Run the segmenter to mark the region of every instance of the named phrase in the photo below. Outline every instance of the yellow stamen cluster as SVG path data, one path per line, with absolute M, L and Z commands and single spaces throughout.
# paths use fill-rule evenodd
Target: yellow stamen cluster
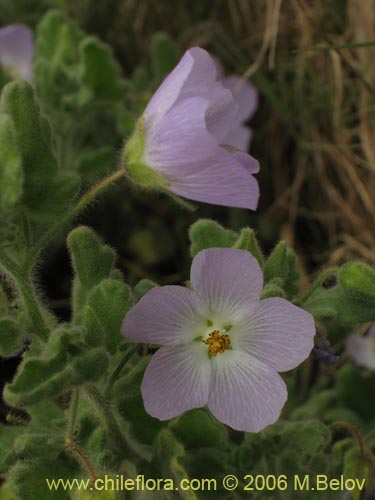
M 221 333 L 219 330 L 214 330 L 209 334 L 207 339 L 202 341 L 208 346 L 209 353 L 215 356 L 219 353 L 222 353 L 231 347 L 231 343 L 229 335 Z

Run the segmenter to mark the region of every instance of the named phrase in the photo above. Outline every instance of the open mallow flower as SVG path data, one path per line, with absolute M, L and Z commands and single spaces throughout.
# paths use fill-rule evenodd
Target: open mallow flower
M 218 420 L 237 430 L 252 432 L 257 432 L 276 421 L 287 398 L 287 390 L 284 382 L 278 373 L 294 368 L 307 358 L 312 348 L 315 331 L 313 318 L 309 313 L 281 298 L 271 298 L 259 300 L 263 285 L 262 271 L 256 259 L 248 251 L 228 248 L 211 248 L 198 253 L 192 261 L 190 287 L 166 286 L 151 289 L 127 314 L 123 323 L 123 333 L 129 340 L 161 345 L 146 369 L 141 387 L 141 391 L 146 411 L 151 415 L 161 420 L 171 419 L 188 410 L 206 406 Z
M 16 24 L 3 27 L 0 30 L 0 64 L 7 75 L 13 79 L 23 79 L 32 82 L 33 78 L 33 72 L 32 61 L 35 49 L 32 31 L 27 26 L 20 24 Z
M 253 175 L 259 170 L 259 163 L 248 154 L 237 149 L 237 145 L 245 145 L 239 128 L 243 119 L 243 109 L 237 105 L 235 95 L 230 88 L 230 83 L 221 82 L 214 59 L 203 49 L 196 47 L 186 52 L 177 66 L 164 80 L 151 99 L 136 126 L 135 132 L 126 144 L 124 150 L 124 165 L 129 177 L 136 183 L 144 187 L 157 189 L 189 199 L 220 205 L 256 209 L 259 196 L 258 184 Z
M 363 367 L 375 370 L 375 322 L 371 327 L 367 333 L 367 335 L 363 337 L 359 335 L 351 335 L 348 339 L 346 345 L 347 350 L 350 355 L 357 364 Z

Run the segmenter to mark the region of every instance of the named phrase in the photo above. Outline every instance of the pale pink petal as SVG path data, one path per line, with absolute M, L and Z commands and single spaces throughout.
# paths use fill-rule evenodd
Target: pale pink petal
M 263 284 L 263 277 L 258 261 L 248 251 L 244 250 L 225 248 L 209 248 L 201 251 L 194 257 L 191 268 L 191 288 L 201 299 L 204 314 L 221 313 L 227 318 L 228 322 L 242 318 L 252 309 L 258 300 Z
M 242 152 L 235 152 L 233 154 L 236 160 L 237 160 L 247 169 L 249 173 L 254 174 L 258 172 L 259 172 L 259 162 L 249 154 Z
M 177 99 L 192 96 L 200 95 L 207 92 L 207 88 L 213 86 L 215 82 L 217 73 L 215 65 L 212 60 L 211 56 L 204 50 L 198 47 L 194 47 L 187 51 L 172 72 L 166 77 L 153 96 L 146 108 L 144 115 L 146 119 L 146 125 L 154 124 L 159 121 L 172 106 L 176 103 Z
M 145 372 L 141 387 L 141 391 L 146 411 L 151 415 L 161 420 L 167 420 L 175 417 L 188 410 L 201 407 L 207 405 L 211 380 L 212 367 L 207 354 L 207 350 L 202 342 L 194 342 L 186 346 L 169 346 L 160 348 L 153 356 Z
M 16 24 L 14 25 L 10 25 L 0 29 L 0 64 L 2 65 L 12 73 L 15 78 L 21 78 L 31 82 L 33 78 L 32 60 L 35 49 L 32 31 L 26 26 L 21 24 Z
M 278 419 L 287 398 L 287 392 L 285 384 L 277 372 L 252 356 L 242 351 L 228 350 L 213 358 L 212 384 L 208 404 L 208 408 L 218 420 L 239 431 L 252 432 L 258 432 Z
M 200 160 L 189 166 L 183 166 L 175 169 L 165 176 L 170 182 L 169 190 L 178 195 L 189 199 L 218 205 L 244 208 L 255 210 L 258 204 L 259 196 L 259 186 L 257 181 L 249 171 L 237 160 L 235 156 L 222 148 L 218 148 L 216 154 L 204 160 Z M 183 174 L 189 170 L 188 176 Z M 180 169 L 180 175 L 177 174 Z
M 235 349 L 241 349 L 245 351 L 278 371 L 285 371 L 294 368 L 307 358 L 313 347 L 313 340 L 315 333 L 314 321 L 312 315 L 282 298 L 275 297 L 260 301 L 258 307 L 252 311 L 238 324 L 231 331 L 232 344 Z
M 166 115 L 160 124 L 146 131 L 145 162 L 166 176 L 169 181 L 171 176 L 181 177 L 192 172 L 199 171 L 197 163 L 213 156 L 218 148 L 218 140 L 208 132 L 205 119 L 206 112 L 209 106 L 209 100 L 199 97 L 193 97 L 177 103 Z
M 353 335 L 348 338 L 346 345 L 347 350 L 356 363 L 361 366 L 374 370 L 375 370 L 375 338 L 372 336 L 362 337 L 358 335 Z
M 225 77 L 222 81 L 223 85 L 232 92 L 234 99 L 240 110 L 238 117 L 239 122 L 245 122 L 254 114 L 258 106 L 258 91 L 254 85 L 240 77 L 235 75 Z
M 222 144 L 230 146 L 240 151 L 248 151 L 250 146 L 252 136 L 252 132 L 250 128 L 246 126 L 242 125 L 237 125 L 229 131 L 229 133 L 221 140 Z
M 125 317 L 122 328 L 122 332 L 125 337 L 136 342 L 141 342 L 158 344 L 173 345 L 187 343 L 194 339 L 197 335 L 197 331 L 201 326 L 203 320 L 196 311 L 193 301 L 193 295 L 190 289 L 178 286 L 170 285 L 171 286 L 157 287 L 153 288 L 134 306 L 130 310 Z
M 215 136 L 218 142 L 225 142 L 223 140 L 231 130 L 236 122 L 239 110 L 237 105 L 235 104 L 232 93 L 228 89 L 224 89 L 221 83 L 217 82 L 213 88 L 208 88 L 206 96 L 209 100 L 209 106 L 206 115 L 206 122 L 208 131 Z

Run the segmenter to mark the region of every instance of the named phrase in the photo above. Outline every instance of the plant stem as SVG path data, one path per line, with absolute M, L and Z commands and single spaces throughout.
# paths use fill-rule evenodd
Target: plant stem
M 78 202 L 78 203 L 69 209 L 62 218 L 57 221 L 42 237 L 33 248 L 30 253 L 27 262 L 27 268 L 32 269 L 40 253 L 57 234 L 82 210 L 101 192 L 105 190 L 108 186 L 120 178 L 125 175 L 125 170 L 121 168 L 101 181 L 87 192 Z
M 17 287 L 30 320 L 33 326 L 34 333 L 44 341 L 48 340 L 49 332 L 49 328 L 45 319 L 41 311 L 41 306 L 36 296 L 33 284 L 29 275 L 28 274 L 16 273 L 13 272 L 12 275 Z
M 66 433 L 67 439 L 73 439 L 74 429 L 77 412 L 79 397 L 79 388 L 75 388 L 72 393 L 69 409 L 69 411 L 67 429 Z
M 126 350 L 124 355 L 117 366 L 109 377 L 106 388 L 105 395 L 108 396 L 113 386 L 113 385 L 119 376 L 121 372 L 127 363 L 131 358 L 136 351 L 137 349 L 137 345 L 132 345 Z
M 87 470 L 94 484 L 97 478 L 97 477 L 93 467 L 89 459 L 84 451 L 75 443 L 73 439 L 74 429 L 77 412 L 79 397 L 79 388 L 75 388 L 72 393 L 71 402 L 70 401 L 68 420 L 65 442 L 67 447 L 74 453 L 77 455 Z
M 137 449 L 131 444 L 128 441 L 121 430 L 108 402 L 100 393 L 95 386 L 89 385 L 91 386 L 85 386 L 85 391 L 88 397 L 96 411 L 100 419 L 108 432 L 108 433 L 113 445 L 121 456 L 131 460 L 147 459 L 146 453 L 142 453 L 141 449 L 137 447 Z
M 352 423 L 345 421 L 338 421 L 333 424 L 333 427 L 342 427 L 348 429 L 355 437 L 356 438 L 360 454 L 365 457 L 365 449 L 363 439 L 361 434 L 359 430 Z

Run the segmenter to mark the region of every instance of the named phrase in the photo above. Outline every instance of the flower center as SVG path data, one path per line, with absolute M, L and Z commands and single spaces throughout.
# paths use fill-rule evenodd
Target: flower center
M 215 356 L 219 353 L 223 353 L 225 351 L 231 348 L 231 343 L 229 335 L 218 330 L 214 330 L 209 333 L 207 338 L 203 341 L 208 347 L 209 353 Z

